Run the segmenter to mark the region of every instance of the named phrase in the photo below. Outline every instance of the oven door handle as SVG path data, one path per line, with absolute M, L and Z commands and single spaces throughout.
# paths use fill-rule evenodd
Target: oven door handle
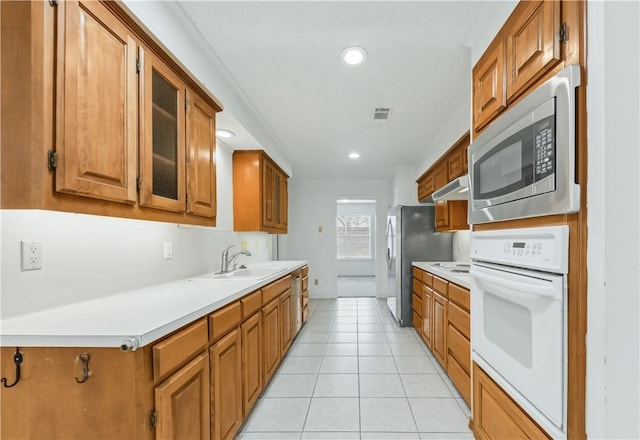
M 549 298 L 555 298 L 553 285 L 546 286 L 542 286 L 509 280 L 479 272 L 479 271 L 472 269 L 470 271 L 470 276 L 478 280 L 491 284 L 500 290 L 499 292 L 494 292 L 506 298 L 510 296 L 524 294 L 528 296 L 534 295 Z

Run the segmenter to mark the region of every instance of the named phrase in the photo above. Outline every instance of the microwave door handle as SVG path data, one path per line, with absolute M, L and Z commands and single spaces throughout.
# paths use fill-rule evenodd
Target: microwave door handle
M 506 299 L 512 299 L 515 297 L 519 297 L 525 300 L 530 300 L 534 296 L 543 297 L 553 299 L 555 295 L 553 285 L 545 286 L 534 285 L 526 283 L 509 280 L 476 271 L 472 269 L 470 272 L 470 276 L 478 280 L 494 287 L 493 293 L 498 295 Z

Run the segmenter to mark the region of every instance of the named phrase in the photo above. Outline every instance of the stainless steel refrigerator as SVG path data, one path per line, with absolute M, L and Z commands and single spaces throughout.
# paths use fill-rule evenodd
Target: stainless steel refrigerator
M 412 261 L 453 261 L 453 233 L 435 233 L 435 206 L 394 206 L 388 211 L 386 232 L 387 240 L 388 296 L 387 301 L 390 309 L 400 326 L 412 326 Z

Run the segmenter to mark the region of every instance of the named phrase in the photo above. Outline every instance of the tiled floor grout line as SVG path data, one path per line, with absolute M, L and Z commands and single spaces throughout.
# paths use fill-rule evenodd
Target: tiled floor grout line
M 355 332 L 356 354 L 355 352 L 356 364 L 357 387 L 358 403 L 358 419 L 359 433 L 354 432 L 353 438 L 363 438 L 363 421 L 362 404 L 361 373 L 360 368 L 362 355 L 360 344 L 384 344 L 384 342 L 376 340 L 370 341 L 361 341 L 360 336 L 361 333 L 377 333 L 379 332 L 360 331 L 361 324 L 372 324 L 381 325 L 384 338 L 389 349 L 395 370 L 393 374 L 397 374 L 404 396 L 402 397 L 407 403 L 414 425 L 415 431 L 396 431 L 399 432 L 414 433 L 421 438 L 414 409 L 410 404 L 406 386 L 402 380 L 402 376 L 398 364 L 398 357 L 402 357 L 402 353 L 396 355 L 391 348 L 391 344 L 404 344 L 418 342 L 423 342 L 417 338 L 415 332 L 390 332 L 388 327 L 391 323 L 383 320 L 384 316 L 384 311 L 380 309 L 380 302 L 377 302 L 376 308 L 368 307 L 360 307 L 360 303 L 356 302 L 355 315 L 356 321 Z M 295 342 L 294 346 L 300 344 L 307 344 L 324 343 L 325 346 L 320 356 L 320 365 L 315 375 L 315 379 L 309 400 L 309 404 L 307 406 L 300 436 L 295 438 L 302 439 L 306 433 L 313 432 L 319 434 L 323 431 L 305 431 L 315 393 L 318 385 L 323 363 L 328 357 L 344 357 L 342 356 L 327 356 L 328 345 L 344 343 L 341 341 L 330 341 L 332 333 L 352 333 L 350 332 L 333 331 L 333 326 L 337 324 L 336 319 L 340 310 L 350 310 L 353 308 L 350 301 L 345 308 L 341 308 L 339 304 L 333 309 L 318 309 L 319 303 L 313 309 L 309 321 L 309 325 L 315 322 L 314 317 L 321 317 L 315 313 L 319 311 L 327 312 L 331 312 L 332 319 L 328 324 L 328 331 L 319 331 L 319 333 L 328 333 L 326 340 L 323 343 L 318 340 L 306 342 L 299 338 Z M 390 340 L 389 333 L 395 333 L 412 334 L 412 340 L 408 341 L 403 338 Z M 364 316 L 377 318 L 379 322 L 359 322 L 360 312 L 366 312 Z M 452 397 L 439 397 L 443 399 L 449 399 L 453 398 L 456 402 L 456 406 L 460 406 L 459 399 L 452 393 L 450 388 L 446 382 L 444 384 Z M 422 351 L 429 363 L 433 364 L 433 359 L 421 344 Z M 442 380 L 442 374 L 437 368 L 435 372 Z M 346 397 L 332 396 L 330 398 L 342 399 Z M 289 352 L 286 357 L 287 360 L 293 357 Z M 373 353 L 368 356 L 378 357 L 379 355 Z M 285 363 L 283 362 L 276 373 L 280 375 L 280 367 Z M 378 432 L 379 431 L 365 431 L 368 433 Z M 403 357 L 415 357 L 409 354 Z M 390 399 L 397 399 L 397 397 L 387 397 Z M 384 399 L 384 397 L 376 397 L 376 399 Z M 301 354 L 301 356 L 312 357 L 307 355 Z M 365 374 L 379 374 L 370 372 Z M 327 374 L 339 374 L 337 373 L 324 373 Z M 372 316 L 373 311 L 377 312 Z M 464 412 L 461 406 L 460 411 Z M 378 434 L 384 434 L 383 431 Z M 308 333 L 316 333 L 312 331 Z

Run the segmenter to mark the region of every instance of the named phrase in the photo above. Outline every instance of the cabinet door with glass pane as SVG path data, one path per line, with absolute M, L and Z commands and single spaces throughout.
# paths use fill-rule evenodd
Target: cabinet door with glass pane
M 185 85 L 170 68 L 150 52 L 140 49 L 140 57 L 143 67 L 140 81 L 141 135 L 140 158 L 140 205 L 174 211 L 185 212 L 185 132 Z

